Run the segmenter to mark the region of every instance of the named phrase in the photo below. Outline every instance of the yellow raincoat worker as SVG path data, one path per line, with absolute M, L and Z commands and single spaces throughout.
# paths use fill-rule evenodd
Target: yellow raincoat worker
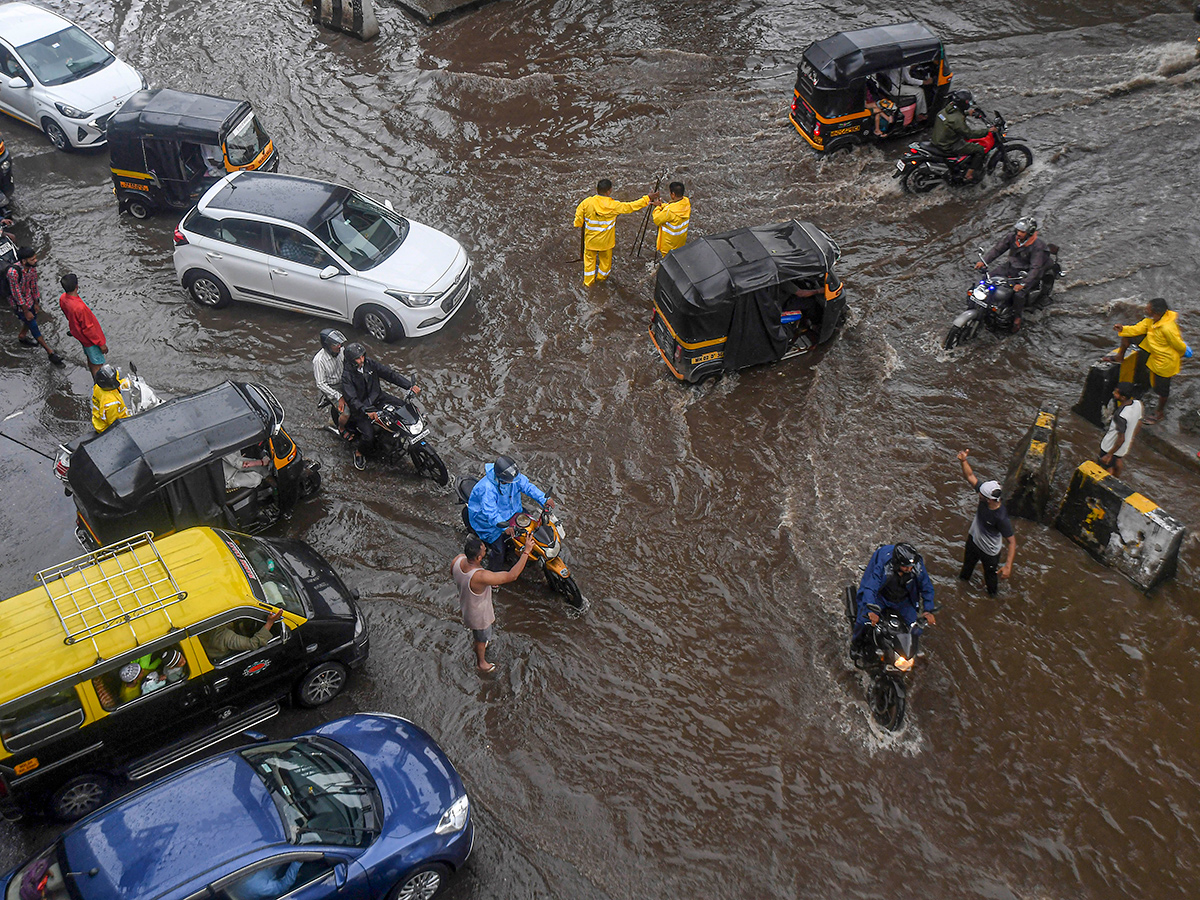
M 1121 338 L 1121 343 L 1117 352 L 1105 358 L 1118 361 L 1123 358 L 1132 338 L 1144 335 L 1139 350 L 1147 354 L 1146 366 L 1151 374 L 1152 387 L 1159 400 L 1156 411 L 1143 417 L 1142 424 L 1151 425 L 1163 419 L 1169 395 L 1171 378 L 1181 370 L 1181 358 L 1192 358 L 1192 349 L 1184 342 L 1179 329 L 1176 313 L 1170 309 L 1165 298 L 1154 298 L 1148 302 L 1145 309 L 1146 317 L 1136 324 L 1127 326 L 1113 325 Z
M 685 195 L 685 185 L 681 182 L 673 182 L 669 185 L 670 203 L 658 203 L 652 214 L 654 223 L 659 228 L 656 246 L 659 253 L 664 256 L 672 250 L 682 247 L 686 243 L 691 211 L 690 201 Z
M 120 390 L 122 384 L 117 371 L 112 364 L 106 363 L 99 368 L 94 376 L 94 385 L 92 399 L 92 423 L 97 433 L 102 433 L 117 419 L 130 416 Z
M 582 200 L 575 211 L 574 227 L 584 227 L 584 285 L 592 285 L 596 280 L 605 281 L 611 272 L 612 262 L 612 251 L 615 244 L 615 225 L 617 216 L 645 208 L 650 202 L 658 200 L 658 194 L 646 195 L 633 202 L 622 202 L 611 198 L 612 182 L 608 179 L 601 179 L 597 186 L 597 194 Z

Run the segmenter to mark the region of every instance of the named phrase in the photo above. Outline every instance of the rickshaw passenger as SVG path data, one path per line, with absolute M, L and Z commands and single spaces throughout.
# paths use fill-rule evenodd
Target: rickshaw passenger
M 866 109 L 873 113 L 873 134 L 877 137 L 882 137 L 894 121 L 895 104 L 887 95 L 886 91 L 875 77 L 867 77 L 864 95 L 866 103 Z
M 231 492 L 250 487 L 258 487 L 269 473 L 264 469 L 271 464 L 269 458 L 245 455 L 255 453 L 257 448 L 247 448 L 240 451 L 234 451 L 222 457 L 226 491 Z
M 902 92 L 904 86 L 911 86 L 918 88 L 910 94 L 916 102 L 916 118 L 926 118 L 928 114 L 928 104 L 925 87 L 933 83 L 933 78 L 928 74 L 928 68 L 924 63 L 892 70 L 888 74 L 888 78 L 898 94 Z
M 202 144 L 200 150 L 205 167 L 207 176 L 214 177 L 223 177 L 226 173 L 223 150 L 219 146 Z

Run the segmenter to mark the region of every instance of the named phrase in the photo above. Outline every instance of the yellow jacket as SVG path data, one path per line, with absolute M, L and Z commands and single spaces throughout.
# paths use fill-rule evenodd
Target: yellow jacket
M 1186 350 L 1186 345 L 1181 336 L 1177 322 L 1176 311 L 1168 310 L 1157 322 L 1148 317 L 1133 325 L 1123 327 L 1119 333 L 1122 338 L 1146 335 L 1140 346 L 1149 353 L 1147 368 L 1153 373 L 1165 378 L 1175 376 L 1180 370 L 1182 357 Z
M 649 196 L 645 195 L 633 202 L 618 201 L 606 196 L 597 194 L 587 198 L 580 202 L 575 212 L 574 227 L 585 227 L 585 249 L 599 251 L 612 249 L 615 245 L 615 222 L 618 215 L 640 210 L 649 204 Z
M 92 423 L 97 433 L 101 433 L 119 418 L 128 417 L 129 413 L 119 390 L 104 390 L 98 384 L 93 387 L 92 404 Z
M 667 203 L 656 209 L 652 213 L 654 224 L 659 226 L 658 236 L 656 245 L 659 252 L 663 254 L 682 246 L 686 243 L 691 211 L 690 201 L 686 196 L 679 200 Z

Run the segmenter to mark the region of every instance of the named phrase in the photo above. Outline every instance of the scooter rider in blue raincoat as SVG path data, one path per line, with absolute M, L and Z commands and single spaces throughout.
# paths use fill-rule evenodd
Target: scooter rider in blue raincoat
M 499 456 L 495 463 L 485 466 L 485 474 L 472 489 L 467 506 L 468 525 L 489 548 L 488 569 L 498 572 L 504 568 L 504 535 L 513 533 L 512 519 L 523 510 L 521 499 L 523 493 L 543 506 L 552 507 L 554 501 L 520 472 L 515 462 L 507 456 Z
M 934 607 L 934 588 L 925 568 L 923 560 L 915 548 L 905 542 L 894 545 L 881 545 L 873 554 L 861 580 L 857 595 L 857 617 L 851 648 L 861 648 L 868 626 L 877 624 L 880 618 L 868 605 L 876 605 L 882 610 L 895 609 L 911 628 L 915 636 L 923 630 L 917 624 L 919 618 L 931 625 L 935 624 Z

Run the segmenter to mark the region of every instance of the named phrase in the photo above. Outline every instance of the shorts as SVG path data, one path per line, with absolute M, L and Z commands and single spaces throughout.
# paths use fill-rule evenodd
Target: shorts
M 493 639 L 493 626 L 489 626 L 486 628 L 481 630 L 477 629 L 471 629 L 473 638 L 476 643 L 485 643 Z
M 92 365 L 104 365 L 106 361 L 105 357 L 97 345 L 83 347 L 88 363 Z
M 25 319 L 22 311 L 13 306 L 13 313 L 21 324 L 23 330 L 27 329 L 34 339 L 39 339 L 42 337 L 37 320 L 36 313 L 30 321 Z
M 1151 372 L 1151 384 L 1154 391 L 1159 397 L 1165 400 L 1169 396 L 1170 390 L 1171 377 L 1165 377 Z

